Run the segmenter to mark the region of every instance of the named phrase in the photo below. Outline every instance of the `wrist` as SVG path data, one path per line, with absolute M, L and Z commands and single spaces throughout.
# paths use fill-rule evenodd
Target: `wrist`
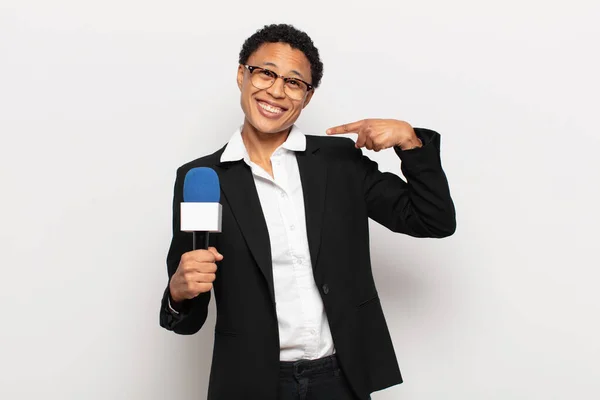
M 398 121 L 399 125 L 397 131 L 401 138 L 399 142 L 395 145 L 402 150 L 409 150 L 423 146 L 422 142 L 416 133 L 414 128 L 407 122 L 403 121 Z
M 414 137 L 408 140 L 405 140 L 401 143 L 400 143 L 396 145 L 402 149 L 404 151 L 422 147 L 423 145 L 422 141 L 415 135 Z
M 169 291 L 168 296 L 171 303 L 171 304 L 175 306 L 181 304 L 185 299 L 180 297 L 175 293 L 173 292 L 172 288 L 169 288 Z

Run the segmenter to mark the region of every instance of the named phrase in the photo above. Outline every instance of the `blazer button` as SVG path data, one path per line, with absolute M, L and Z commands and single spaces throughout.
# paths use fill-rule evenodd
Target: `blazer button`
M 328 284 L 323 284 L 322 287 L 323 292 L 326 296 L 329 292 L 329 288 Z

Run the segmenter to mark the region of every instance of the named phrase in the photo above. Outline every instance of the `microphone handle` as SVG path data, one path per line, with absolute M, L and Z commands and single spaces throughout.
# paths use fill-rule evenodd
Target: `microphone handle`
M 209 246 L 209 232 L 204 232 L 204 241 L 203 241 L 201 249 L 207 250 Z M 193 245 L 193 250 L 196 250 L 196 233 L 197 232 L 193 231 L 193 239 L 192 237 Z

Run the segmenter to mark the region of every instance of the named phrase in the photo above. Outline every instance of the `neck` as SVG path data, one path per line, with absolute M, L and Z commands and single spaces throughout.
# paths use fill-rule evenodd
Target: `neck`
M 260 165 L 270 164 L 270 159 L 274 151 L 286 141 L 291 129 L 291 127 L 283 131 L 275 133 L 265 133 L 259 131 L 246 120 L 245 121 L 241 132 L 243 141 L 249 156 L 252 161 Z

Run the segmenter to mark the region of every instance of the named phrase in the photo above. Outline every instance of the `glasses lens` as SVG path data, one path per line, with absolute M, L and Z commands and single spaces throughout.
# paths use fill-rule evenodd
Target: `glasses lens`
M 270 71 L 264 69 L 256 68 L 252 73 L 252 83 L 256 88 L 261 89 L 265 89 L 271 86 L 274 82 L 276 78 L 274 74 Z
M 301 100 L 305 95 L 308 89 L 305 83 L 299 80 L 292 79 L 288 78 L 285 83 L 284 88 L 285 93 L 293 100 Z

